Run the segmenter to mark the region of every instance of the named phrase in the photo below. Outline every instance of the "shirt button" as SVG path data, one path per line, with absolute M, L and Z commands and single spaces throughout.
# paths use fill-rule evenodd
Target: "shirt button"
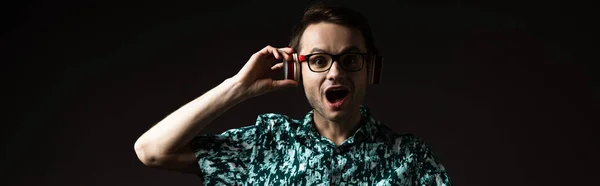
M 336 153 L 340 153 L 341 151 L 338 147 L 336 150 Z

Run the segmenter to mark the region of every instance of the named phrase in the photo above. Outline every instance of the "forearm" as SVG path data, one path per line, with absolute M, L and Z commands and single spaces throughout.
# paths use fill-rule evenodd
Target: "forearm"
M 145 154 L 160 155 L 167 155 L 175 153 L 190 142 L 200 131 L 216 118 L 230 108 L 245 99 L 239 90 L 239 83 L 231 77 L 199 97 L 181 107 L 166 117 L 141 136 L 136 142 L 136 149 L 143 149 Z

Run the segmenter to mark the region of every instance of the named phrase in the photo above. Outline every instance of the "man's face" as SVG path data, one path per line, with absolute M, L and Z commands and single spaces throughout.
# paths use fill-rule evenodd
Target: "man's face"
M 307 62 L 302 62 L 302 76 L 305 93 L 310 104 L 315 110 L 315 117 L 322 117 L 322 119 L 339 122 L 345 122 L 349 120 L 351 116 L 355 116 L 360 114 L 359 108 L 363 101 L 365 95 L 367 83 L 367 62 L 365 61 L 361 70 L 353 72 L 349 72 L 341 68 L 339 61 L 334 61 L 330 69 L 324 72 L 314 72 L 310 70 Z M 366 49 L 362 35 L 359 30 L 331 23 L 316 23 L 308 26 L 305 30 L 300 41 L 301 47 L 299 51 L 301 55 L 305 55 L 313 53 L 320 53 L 339 54 L 349 52 L 353 52 L 366 53 Z

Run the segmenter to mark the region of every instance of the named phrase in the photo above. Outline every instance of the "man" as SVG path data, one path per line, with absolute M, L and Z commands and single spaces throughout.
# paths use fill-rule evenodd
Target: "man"
M 198 174 L 207 185 L 439 185 L 452 185 L 444 168 L 434 157 L 427 145 L 417 137 L 407 134 L 398 134 L 375 119 L 366 106 L 362 105 L 368 82 L 370 64 L 377 53 L 371 32 L 366 20 L 361 14 L 344 8 L 318 4 L 307 9 L 300 24 L 293 33 L 290 47 L 282 48 L 266 47 L 251 56 L 249 60 L 237 74 L 169 115 L 141 136 L 135 143 L 135 150 L 140 160 L 147 166 Z M 313 109 L 300 121 L 284 115 L 271 113 L 259 115 L 254 125 L 229 130 L 219 135 L 198 135 L 204 127 L 225 111 L 244 100 L 286 87 L 298 86 L 298 82 L 289 79 L 281 80 L 271 79 L 268 74 L 281 70 L 282 63 L 271 65 L 275 62 L 294 60 L 294 52 L 306 59 L 300 62 L 302 81 L 307 99 Z

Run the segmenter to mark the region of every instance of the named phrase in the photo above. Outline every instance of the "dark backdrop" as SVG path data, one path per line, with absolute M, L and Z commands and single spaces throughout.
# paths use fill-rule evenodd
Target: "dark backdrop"
M 292 25 L 297 22 L 307 1 L 164 1 L 158 2 L 136 1 L 86 1 L 61 0 L 38 2 L 19 1 L 15 4 L 3 6 L 4 29 L 2 43 L 2 73 L 5 114 L 2 130 L 2 181 L 14 185 L 196 185 L 201 181 L 196 176 L 148 168 L 137 159 L 133 149 L 134 141 L 145 131 L 168 114 L 236 73 L 253 53 L 268 45 L 282 47 L 287 45 Z M 597 114 L 598 87 L 592 84 L 592 71 L 585 63 L 585 53 L 598 51 L 590 39 L 593 33 L 585 28 L 594 26 L 589 4 L 559 2 L 489 1 L 485 3 L 405 1 L 345 1 L 346 5 L 364 13 L 370 19 L 376 42 L 386 59 L 382 84 L 369 87 L 366 103 L 377 118 L 398 132 L 412 133 L 422 138 L 430 145 L 457 185 L 569 185 L 593 183 L 598 173 L 595 148 L 598 142 L 592 116 Z M 226 113 L 206 129 L 206 133 L 218 133 L 230 128 L 254 124 L 257 113 L 276 112 L 301 118 L 310 108 L 301 88 L 275 92 L 243 102 Z

